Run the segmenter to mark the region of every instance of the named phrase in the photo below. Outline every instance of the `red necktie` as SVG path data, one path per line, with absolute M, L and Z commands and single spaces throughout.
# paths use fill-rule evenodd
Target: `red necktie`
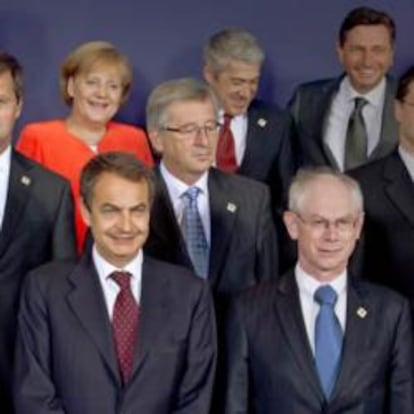
M 224 116 L 224 123 L 220 131 L 217 147 L 216 158 L 216 163 L 218 168 L 226 172 L 235 172 L 237 168 L 237 163 L 235 153 L 235 148 L 234 137 L 230 127 L 232 117 L 226 113 Z
M 135 348 L 137 340 L 139 317 L 139 307 L 133 296 L 130 285 L 131 274 L 127 272 L 116 271 L 109 276 L 119 285 L 120 289 L 115 302 L 112 320 L 112 328 L 115 344 L 119 368 L 124 386 L 128 381 L 131 374 Z

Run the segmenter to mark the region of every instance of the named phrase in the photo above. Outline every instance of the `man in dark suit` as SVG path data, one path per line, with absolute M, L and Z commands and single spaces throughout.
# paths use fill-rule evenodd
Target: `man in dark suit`
M 353 10 L 346 16 L 340 28 L 337 46 L 338 57 L 346 73 L 336 79 L 321 80 L 300 85 L 295 92 L 289 106 L 293 120 L 292 137 L 300 165 L 328 165 L 341 171 L 347 170 L 382 157 L 390 153 L 396 147 L 397 131 L 393 108 L 394 82 L 386 75 L 392 63 L 395 37 L 395 26 L 391 17 L 380 11 L 365 7 L 361 7 Z
M 262 65 L 265 55 L 263 50 L 254 36 L 246 30 L 235 28 L 226 28 L 216 33 L 209 38 L 204 48 L 204 78 L 212 89 L 219 105 L 219 122 L 223 125 L 217 148 L 216 166 L 223 170 L 240 174 L 268 184 L 271 190 L 273 203 L 278 206 L 282 205 L 295 166 L 292 158 L 290 138 L 290 117 L 275 107 L 255 99 L 259 83 Z M 235 162 L 228 164 L 222 154 L 226 151 L 226 146 L 223 142 L 228 136 L 223 129 L 226 125 L 227 118 L 231 134 L 230 138 L 235 146 L 233 152 Z
M 412 329 L 408 302 L 396 293 L 383 287 L 370 284 L 348 274 L 347 267 L 348 259 L 360 234 L 363 221 L 362 196 L 357 183 L 352 179 L 325 167 L 321 170 L 301 170 L 292 183 L 289 194 L 289 208 L 284 217 L 290 235 L 298 243 L 298 262 L 294 270 L 284 275 L 279 281 L 261 285 L 243 294 L 234 304 L 228 326 L 228 367 L 227 414 L 320 414 L 324 413 L 349 414 L 408 414 L 414 412 L 413 397 L 413 362 Z
M 64 180 L 14 151 L 11 145 L 13 127 L 21 112 L 23 100 L 22 69 L 18 61 L 12 56 L 6 53 L 0 53 L 0 228 L 0 397 L 0 406 L 5 413 L 13 413 L 11 393 L 11 382 L 16 330 L 17 306 L 21 283 L 29 270 L 53 259 L 75 257 L 73 209 L 69 186 Z
M 414 100 L 414 67 L 410 67 L 401 77 L 399 81 L 396 95 L 395 108 L 396 118 L 399 125 L 399 147 L 390 155 L 376 162 L 360 168 L 349 173 L 360 183 L 364 195 L 366 218 L 364 228 L 363 242 L 361 246 L 363 274 L 377 282 L 390 286 L 408 297 L 414 303 L 414 256 L 413 252 L 414 240 Z
M 207 280 L 213 291 L 215 302 L 219 335 L 219 347 L 229 296 L 257 283 L 261 280 L 269 280 L 278 277 L 278 259 L 277 240 L 271 214 L 268 188 L 263 184 L 238 175 L 226 173 L 210 166 L 214 159 L 219 128 L 212 93 L 204 83 L 191 79 L 182 79 L 166 82 L 158 86 L 150 95 L 147 106 L 147 129 L 154 148 L 162 154 L 161 163 L 157 171 L 157 187 L 151 219 L 151 232 L 146 246 L 146 252 L 160 259 L 194 269 L 199 276 Z M 220 393 L 224 389 L 220 384 L 223 366 L 219 363 L 217 389 Z M 188 205 L 188 194 L 195 191 L 199 194 L 193 204 Z M 220 404 L 221 398 L 216 394 L 215 403 Z M 220 408 L 214 408 L 212 413 L 220 412 Z
M 83 170 L 81 178 L 82 213 L 85 221 L 90 226 L 95 243 L 78 263 L 56 262 L 44 266 L 29 274 L 22 295 L 16 356 L 15 387 L 16 414 L 50 413 L 85 414 L 143 413 L 148 414 L 209 413 L 216 352 L 214 313 L 208 286 L 186 269 L 149 258 L 142 254 L 142 246 L 148 236 L 150 207 L 153 196 L 153 185 L 150 171 L 132 155 L 124 153 L 106 153 L 93 158 Z

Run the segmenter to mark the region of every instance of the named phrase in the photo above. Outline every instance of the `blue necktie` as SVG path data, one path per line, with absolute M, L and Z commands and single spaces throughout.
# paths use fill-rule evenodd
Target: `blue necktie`
M 334 308 L 337 298 L 337 294 L 331 286 L 327 285 L 323 285 L 317 289 L 314 295 L 315 301 L 319 303 L 320 309 L 315 324 L 315 356 L 316 364 L 321 384 L 326 398 L 329 398 L 334 387 L 338 373 L 341 355 L 343 339 L 343 335 L 341 327 L 335 313 Z
M 187 191 L 182 194 L 184 205 L 182 224 L 183 235 L 186 242 L 188 252 L 197 275 L 203 278 L 207 278 L 208 270 L 209 248 L 198 209 L 197 202 L 197 198 L 201 190 L 196 187 L 189 187 Z

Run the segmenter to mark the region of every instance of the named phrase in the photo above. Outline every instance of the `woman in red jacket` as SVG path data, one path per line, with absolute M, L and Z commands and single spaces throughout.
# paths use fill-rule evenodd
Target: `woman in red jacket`
M 76 205 L 75 218 L 79 252 L 82 252 L 86 231 L 86 227 L 81 218 L 79 207 L 79 180 L 81 169 L 95 154 L 110 151 L 124 151 L 133 153 L 151 167 L 153 160 L 144 130 L 132 126 L 112 121 L 112 119 L 127 98 L 131 87 L 132 70 L 127 58 L 108 42 L 95 41 L 83 44 L 72 52 L 62 64 L 60 77 L 61 95 L 71 110 L 66 118 L 30 124 L 23 129 L 17 147 L 19 151 L 70 180 Z

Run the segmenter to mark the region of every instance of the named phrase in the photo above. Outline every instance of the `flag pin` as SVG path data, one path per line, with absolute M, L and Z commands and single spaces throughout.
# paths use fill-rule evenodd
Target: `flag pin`
M 25 175 L 21 177 L 21 183 L 24 185 L 29 186 L 31 184 L 31 180 L 27 175 L 26 177 Z
M 262 128 L 264 128 L 266 126 L 267 122 L 267 120 L 263 118 L 259 118 L 257 122 L 258 125 Z
M 367 316 L 367 312 L 368 313 L 366 309 L 362 307 L 359 307 L 357 311 L 357 315 L 361 318 L 363 319 Z
M 233 203 L 229 202 L 227 205 L 227 210 L 232 213 L 233 213 L 237 210 L 237 206 Z

